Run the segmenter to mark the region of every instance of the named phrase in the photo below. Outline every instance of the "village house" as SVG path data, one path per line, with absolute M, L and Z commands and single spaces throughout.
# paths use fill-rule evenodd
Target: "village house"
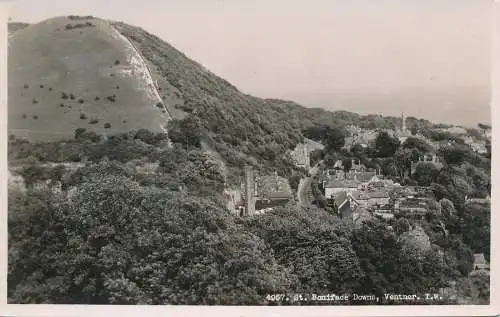
M 324 145 L 309 139 L 305 138 L 303 143 L 299 143 L 295 148 L 290 154 L 295 163 L 296 167 L 303 168 L 307 171 L 311 168 L 310 161 L 310 153 L 316 150 L 324 150 Z
M 478 253 L 480 254 L 474 254 L 474 260 L 473 269 L 474 271 L 483 270 L 489 271 L 490 269 L 490 267 L 486 260 L 484 254 L 482 253 Z
M 349 150 L 355 145 L 359 145 L 364 148 L 366 148 L 374 143 L 378 134 L 378 132 L 374 130 L 362 129 L 358 127 L 354 126 L 350 126 L 346 128 L 348 136 L 346 135 L 344 148 Z
M 333 208 L 336 214 L 343 218 L 351 218 L 353 211 L 360 205 L 352 196 L 349 192 L 345 191 L 334 193 L 328 201 L 329 206 Z
M 482 204 L 487 205 L 491 203 L 491 198 L 489 194 L 487 197 L 483 198 L 474 198 L 466 196 L 465 198 L 465 202 L 467 203 L 471 203 Z
M 332 180 L 324 181 L 323 186 L 324 190 L 324 194 L 327 199 L 331 197 L 334 194 L 342 191 L 351 192 L 361 189 L 362 183 L 358 181 L 350 180 L 342 180 L 334 179 Z
M 422 163 L 428 163 L 432 164 L 439 169 L 443 168 L 443 164 L 440 158 L 436 153 L 431 153 L 433 154 L 425 154 L 419 157 L 418 161 L 414 162 L 411 163 L 411 174 L 415 173 L 417 166 Z
M 351 192 L 352 197 L 358 202 L 358 204 L 366 208 L 378 206 L 384 206 L 389 205 L 390 201 L 390 196 L 387 190 L 383 189 L 375 190 L 366 191 L 360 190 Z
M 390 196 L 389 194 L 386 190 L 382 189 L 381 190 L 373 191 L 368 191 L 367 194 L 369 198 L 368 201 L 368 205 L 371 206 L 383 206 L 388 205 L 390 201 Z
M 294 161 L 296 166 L 300 168 L 305 168 L 303 169 L 309 170 L 310 166 L 310 157 L 308 149 L 306 144 L 302 143 L 298 143 L 296 147 L 291 153 L 292 158 Z
M 279 176 L 278 174 L 262 176 L 255 176 L 252 167 L 246 165 L 245 170 L 245 178 L 242 192 L 244 193 L 243 197 L 243 205 L 238 207 L 237 211 L 241 216 L 246 215 L 254 215 L 263 210 L 272 210 L 272 208 L 285 205 L 293 199 L 293 193 L 287 179 Z

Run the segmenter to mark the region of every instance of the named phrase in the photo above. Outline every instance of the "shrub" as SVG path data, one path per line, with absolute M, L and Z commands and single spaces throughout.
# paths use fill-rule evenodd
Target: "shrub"
M 66 105 L 64 103 L 60 103 L 60 107 L 64 107 Z
M 84 103 L 84 99 L 80 98 L 78 101 L 78 103 L 83 104 Z
M 101 97 L 97 96 L 95 98 L 96 101 L 100 100 L 100 98 Z
M 66 92 L 62 92 L 61 94 L 61 98 L 64 100 L 70 99 L 69 98 L 69 97 L 67 93 Z
M 33 119 L 37 120 L 39 118 L 37 117 L 39 116 L 35 115 L 34 114 Z
M 26 113 L 25 115 L 24 113 L 22 116 L 23 119 L 26 119 L 27 117 Z
M 10 134 L 9 136 L 9 140 L 13 141 L 13 140 L 17 139 L 16 138 L 14 134 Z
M 111 124 L 108 122 L 104 124 L 104 128 L 107 128 L 105 129 L 111 128 Z
M 84 120 L 87 119 L 87 116 L 83 113 L 80 114 L 80 119 Z
M 86 132 L 86 129 L 82 128 L 77 128 L 75 131 L 74 138 L 77 139 L 81 136 Z
M 111 102 L 115 102 L 116 100 L 116 96 L 114 95 L 112 96 L 108 96 L 107 99 L 108 100 Z
M 41 83 L 40 88 L 44 88 L 44 85 L 42 84 Z
M 159 109 L 163 108 L 163 104 L 160 102 L 159 101 L 156 105 L 156 107 L 161 108 Z
M 51 91 L 54 89 L 51 87 L 49 87 L 48 90 Z
M 117 85 L 116 88 L 117 90 L 121 88 Z
M 75 100 L 76 98 L 73 93 L 70 93 L 70 98 L 71 100 Z
M 24 84 L 24 89 L 28 89 L 29 87 L 29 85 L 28 84 Z
M 119 60 L 115 60 L 114 65 L 119 65 L 120 63 L 120 61 Z
M 96 118 L 92 118 L 89 122 L 89 124 L 96 124 L 100 121 Z
M 66 30 L 70 30 L 74 28 L 73 27 L 71 24 L 67 24 L 65 27 Z
M 125 120 L 123 120 L 123 124 L 124 124 L 128 121 Z
M 32 102 L 33 104 L 37 104 L 38 102 L 38 101 L 35 97 Z

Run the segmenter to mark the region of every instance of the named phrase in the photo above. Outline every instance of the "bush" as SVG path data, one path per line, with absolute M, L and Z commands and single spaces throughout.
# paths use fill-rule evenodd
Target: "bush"
M 106 129 L 111 128 L 111 124 L 108 122 L 104 124 L 104 128 Z
M 38 102 L 38 101 L 35 97 L 32 101 L 33 104 L 37 104 Z
M 70 97 L 70 99 L 73 100 L 77 99 L 76 98 L 71 92 Z
M 156 107 L 160 108 L 161 110 L 163 108 L 163 104 L 160 102 L 159 101 L 156 105 Z
M 64 107 L 66 105 L 64 103 L 60 103 L 60 107 Z
M 42 84 L 41 83 L 40 88 L 44 88 L 44 85 Z
M 116 100 L 116 95 L 111 95 L 113 96 L 108 96 L 107 99 L 108 100 L 111 102 L 115 102 Z
M 87 116 L 83 113 L 80 114 L 80 119 L 84 120 L 87 119 Z
M 115 60 L 114 65 L 119 65 L 120 63 L 120 61 L 119 60 Z
M 101 97 L 97 96 L 95 98 L 96 101 L 100 100 L 100 98 Z
M 78 103 L 83 104 L 84 103 L 84 99 L 80 98 L 78 101 Z
M 37 117 L 39 116 L 35 115 L 34 114 L 33 119 L 37 120 L 39 118 Z
M 62 92 L 61 94 L 61 98 L 64 100 L 70 99 L 69 98 L 69 97 L 67 93 L 66 92 Z
M 86 129 L 82 128 L 78 128 L 75 130 L 74 137 L 75 139 L 79 139 L 86 131 Z
M 29 85 L 28 84 L 24 84 L 24 89 L 28 89 L 29 87 Z
M 89 122 L 89 124 L 96 124 L 100 121 L 96 118 L 92 118 Z
M 24 113 L 22 116 L 23 119 L 26 119 L 27 117 L 26 113 L 25 115 Z

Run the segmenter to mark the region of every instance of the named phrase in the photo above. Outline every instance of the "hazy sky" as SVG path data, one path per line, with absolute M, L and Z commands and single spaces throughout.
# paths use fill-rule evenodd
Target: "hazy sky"
M 486 0 L 145 0 L 134 2 L 126 0 L 72 0 L 68 1 L 38 0 L 18 0 L 11 6 L 11 18 L 16 21 L 36 22 L 56 15 L 87 14 L 123 21 L 140 26 L 157 35 L 247 93 L 265 97 L 297 98 L 304 102 L 315 103 L 314 95 L 326 95 L 340 91 L 364 91 L 388 93 L 409 87 L 423 87 L 490 86 L 490 24 L 491 1 Z

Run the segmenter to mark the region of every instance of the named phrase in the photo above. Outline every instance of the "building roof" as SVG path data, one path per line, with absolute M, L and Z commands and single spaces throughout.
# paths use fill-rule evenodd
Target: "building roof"
M 336 193 L 332 195 L 332 199 L 333 199 L 337 207 L 340 207 L 344 202 L 348 200 L 347 192 L 346 191 L 342 191 L 337 193 Z
M 485 257 L 483 253 L 479 253 L 481 254 L 474 254 L 474 264 L 476 265 L 483 264 L 487 264 Z
M 386 183 L 382 181 L 373 181 L 375 182 L 371 182 L 370 181 L 369 186 L 377 188 L 384 188 L 386 185 Z
M 368 200 L 370 197 L 365 193 L 367 192 L 361 191 L 355 191 L 353 192 L 352 193 L 352 197 L 357 200 Z
M 370 198 L 390 198 L 389 193 L 387 191 L 383 190 L 379 190 L 375 191 L 371 191 L 367 192 L 367 194 L 369 197 Z
M 361 185 L 361 182 L 352 180 L 341 180 L 335 179 L 333 180 L 329 180 L 326 185 L 325 188 L 356 188 Z
M 259 176 L 255 178 L 255 183 L 257 191 L 257 196 L 269 197 L 273 196 L 280 197 L 285 195 L 285 192 L 289 196 L 291 195 L 292 191 L 288 182 L 288 180 L 275 174 L 273 175 Z
M 363 182 L 367 182 L 371 180 L 375 175 L 376 177 L 376 172 L 359 172 L 355 174 L 356 179 L 359 181 Z
M 304 138 L 304 142 L 307 147 L 308 151 L 311 152 L 315 150 L 322 150 L 324 149 L 324 145 L 320 143 L 310 139 L 306 138 Z
M 341 160 L 337 160 L 334 165 L 334 168 L 343 168 L 343 164 Z
M 307 156 L 308 150 L 307 145 L 303 143 L 299 143 L 291 153 L 291 155 L 294 160 L 296 164 L 303 165 L 307 165 Z

